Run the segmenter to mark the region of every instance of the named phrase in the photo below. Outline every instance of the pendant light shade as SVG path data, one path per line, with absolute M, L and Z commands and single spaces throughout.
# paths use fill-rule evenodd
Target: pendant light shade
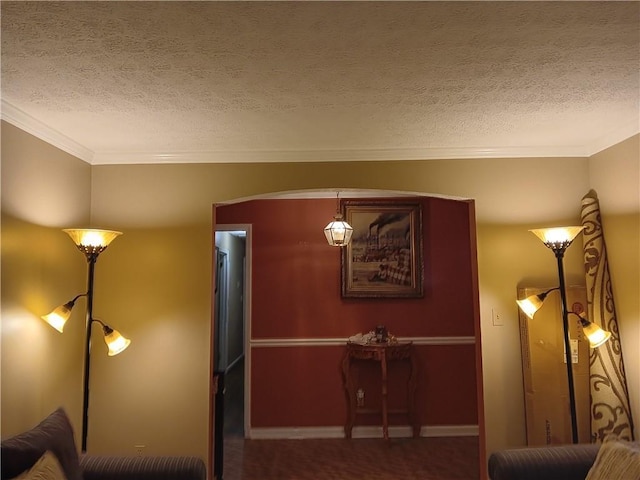
M 339 246 L 339 247 L 347 245 L 350 241 L 353 233 L 353 228 L 348 223 L 343 220 L 343 216 L 340 214 L 336 214 L 333 221 L 328 224 L 324 229 L 324 233 L 329 245 L 334 246 Z
M 332 246 L 336 246 L 340 247 L 348 245 L 351 239 L 353 232 L 353 228 L 344 220 L 342 215 L 339 210 L 339 192 L 336 195 L 336 214 L 333 221 L 328 224 L 324 229 L 324 233 L 328 243 Z

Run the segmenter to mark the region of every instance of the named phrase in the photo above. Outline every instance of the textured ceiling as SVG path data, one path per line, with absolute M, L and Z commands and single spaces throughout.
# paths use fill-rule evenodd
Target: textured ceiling
M 639 132 L 640 2 L 21 2 L 1 2 L 2 29 L 2 118 L 55 143 L 92 163 L 218 161 L 386 159 L 540 155 L 588 155 Z

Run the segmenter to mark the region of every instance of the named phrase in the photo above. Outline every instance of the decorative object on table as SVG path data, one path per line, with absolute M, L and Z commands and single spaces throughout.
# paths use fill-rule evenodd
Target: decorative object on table
M 388 333 L 386 327 L 383 325 L 378 325 L 375 330 L 376 340 L 378 343 L 382 343 L 387 341 L 388 337 Z
M 539 302 L 535 303 L 536 308 L 528 308 L 534 304 L 529 297 L 526 302 L 519 301 L 518 305 L 531 319 L 544 299 L 551 291 L 558 290 L 561 298 L 561 311 L 563 328 L 565 360 L 567 375 L 567 386 L 569 394 L 569 406 L 570 410 L 572 443 L 578 443 L 578 432 L 575 393 L 573 375 L 572 352 L 569 328 L 569 311 L 567 305 L 563 260 L 565 251 L 571 244 L 575 238 L 582 230 L 582 226 L 535 229 L 531 230 L 555 255 L 557 262 L 559 282 L 559 287 L 551 289 L 537 296 Z
M 131 342 L 102 321 L 93 317 L 94 276 L 95 264 L 99 256 L 121 232 L 95 229 L 67 229 L 62 230 L 69 235 L 81 252 L 85 254 L 88 264 L 87 292 L 78 295 L 64 305 L 58 307 L 51 313 L 41 317 L 62 334 L 65 322 L 70 318 L 72 308 L 79 297 L 87 297 L 85 347 L 83 381 L 83 406 L 82 429 L 82 442 L 81 446 L 82 452 L 86 452 L 87 446 L 90 363 L 92 324 L 96 322 L 102 326 L 105 341 L 109 347 L 108 356 L 114 356 L 125 350 Z
M 634 430 L 620 336 L 610 273 L 598 198 L 596 192 L 592 190 L 582 198 L 583 249 L 586 273 L 588 316 L 593 322 L 612 332 L 612 340 L 599 349 L 591 352 L 590 367 L 591 399 L 592 403 L 591 430 L 595 440 L 602 441 L 607 435 L 615 433 L 621 440 L 634 440 Z
M 344 219 L 353 227 L 353 235 L 351 241 L 342 251 L 342 297 L 379 298 L 407 298 L 423 296 L 424 275 L 421 203 L 402 200 L 386 200 L 343 200 Z
M 339 198 L 339 191 L 336 195 L 336 213 L 333 220 L 324 228 L 324 233 L 329 245 L 334 246 L 343 247 L 350 243 L 353 232 L 353 228 L 343 219 L 343 215 L 340 211 Z
M 352 343 L 360 345 L 368 345 L 380 343 L 396 344 L 398 342 L 396 337 L 387 330 L 383 325 L 379 325 L 375 330 L 372 330 L 364 334 L 360 333 L 351 336 L 347 339 L 348 343 Z

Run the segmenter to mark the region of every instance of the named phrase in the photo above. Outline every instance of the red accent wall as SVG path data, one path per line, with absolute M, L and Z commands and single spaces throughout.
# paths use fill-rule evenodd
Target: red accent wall
M 425 273 L 425 296 L 418 299 L 342 299 L 340 283 L 341 275 L 340 249 L 327 245 L 322 230 L 335 214 L 335 199 L 258 200 L 216 207 L 217 224 L 252 224 L 252 339 L 287 338 L 346 338 L 358 332 L 368 332 L 378 324 L 384 324 L 393 335 L 404 337 L 474 337 L 474 303 L 472 254 L 470 242 L 473 206 L 470 202 L 420 196 L 422 214 Z M 258 347 L 251 350 L 252 427 L 336 426 L 345 423 L 346 404 L 342 383 L 340 363 L 344 348 L 335 346 L 305 346 L 301 347 Z M 470 345 L 420 345 L 416 347 L 420 365 L 420 381 L 418 391 L 418 412 L 424 425 L 465 425 L 477 423 L 475 346 Z M 375 400 L 375 387 L 371 385 L 371 401 Z M 401 390 L 403 385 L 392 386 L 394 391 Z

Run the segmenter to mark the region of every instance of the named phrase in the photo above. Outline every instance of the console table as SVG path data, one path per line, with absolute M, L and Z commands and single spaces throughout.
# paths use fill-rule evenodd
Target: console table
M 415 394 L 417 386 L 417 363 L 412 342 L 359 344 L 348 342 L 342 364 L 344 386 L 346 392 L 348 409 L 347 416 L 347 421 L 344 428 L 346 438 L 351 438 L 353 428 L 357 414 L 366 414 L 377 413 L 381 415 L 384 439 L 388 439 L 388 413 L 405 414 L 412 429 L 413 437 L 418 437 L 420 433 L 420 426 L 415 414 Z M 381 374 L 382 404 L 380 409 L 363 408 L 357 404 L 356 387 L 351 371 L 354 360 L 361 360 L 379 362 Z M 409 365 L 410 373 L 407 385 L 407 409 L 389 411 L 387 402 L 388 398 L 387 381 L 388 362 L 399 361 L 405 362 Z

